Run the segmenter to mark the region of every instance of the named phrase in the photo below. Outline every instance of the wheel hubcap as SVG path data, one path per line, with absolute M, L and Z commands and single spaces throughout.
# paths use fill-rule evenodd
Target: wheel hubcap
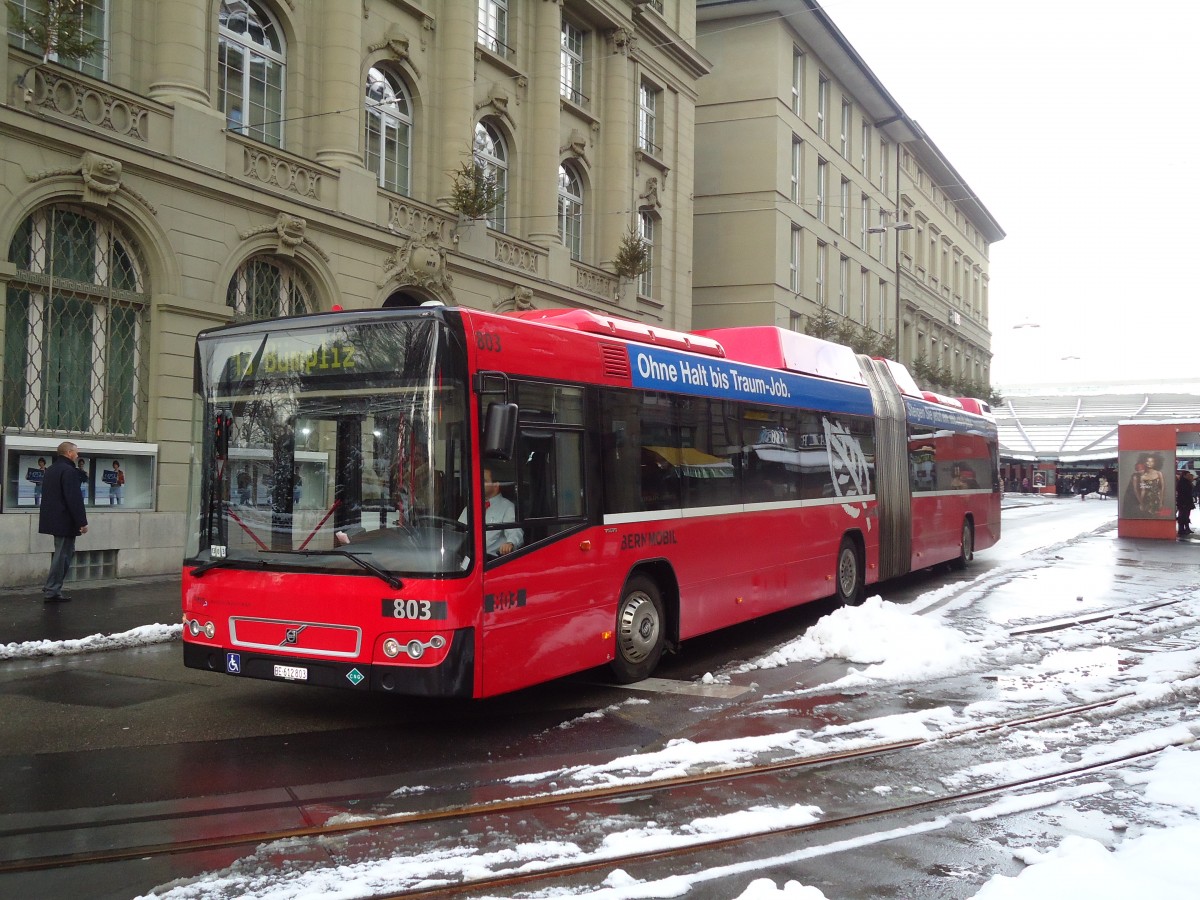
M 849 598 L 855 591 L 857 580 L 857 561 L 853 552 L 848 549 L 843 551 L 839 561 L 839 581 L 842 595 Z
M 648 657 L 657 642 L 660 625 L 656 607 L 648 595 L 640 592 L 628 596 L 622 609 L 619 621 L 619 641 L 623 657 L 631 663 L 639 663 Z

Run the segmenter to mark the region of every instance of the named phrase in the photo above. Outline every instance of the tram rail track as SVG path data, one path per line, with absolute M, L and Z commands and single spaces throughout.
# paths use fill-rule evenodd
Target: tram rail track
M 1153 756 L 1167 748 L 1160 747 L 1130 753 L 1118 758 L 1078 765 L 1061 771 L 875 810 L 832 818 L 810 823 L 692 842 L 682 846 L 635 853 L 611 855 L 582 862 L 551 865 L 531 871 L 486 876 L 458 883 L 392 891 L 365 896 L 359 900 L 408 900 L 427 897 L 450 897 L 520 887 L 529 890 L 531 885 L 618 868 L 626 868 L 718 850 L 740 847 L 759 841 L 817 833 L 957 804 L 968 801 L 1066 781 L 1116 766 Z
M 1052 709 L 1003 721 L 991 721 L 947 731 L 932 737 L 905 739 L 810 756 L 794 757 L 756 765 L 715 768 L 693 774 L 620 785 L 558 790 L 503 799 L 385 815 L 374 818 L 330 822 L 304 827 L 275 829 L 83 852 L 58 854 L 0 861 L 0 875 L 23 873 L 143 859 L 149 857 L 248 847 L 289 839 L 316 839 L 361 832 L 370 832 L 449 820 L 462 820 L 513 812 L 525 812 L 549 807 L 620 799 L 642 794 L 718 783 L 873 757 L 939 743 L 1083 715 L 1118 704 L 1130 691 L 1088 703 Z M 149 816 L 125 819 L 125 823 L 145 824 L 183 822 L 206 814 L 202 810 L 187 816 Z M 41 829 L 45 834 L 77 832 L 79 828 Z M 287 804 L 258 804 L 259 811 L 280 808 Z M 319 802 L 329 803 L 341 798 L 326 798 Z M 212 815 L 227 814 L 227 806 Z M 12 837 L 12 831 L 0 837 Z

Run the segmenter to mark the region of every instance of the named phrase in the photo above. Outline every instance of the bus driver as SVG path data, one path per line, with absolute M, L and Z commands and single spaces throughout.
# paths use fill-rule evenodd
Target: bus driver
M 519 528 L 492 528 L 488 526 L 516 522 L 515 508 L 513 502 L 501 494 L 499 483 L 493 480 L 493 473 L 486 467 L 483 471 L 485 510 L 485 554 L 490 557 L 505 555 L 521 546 L 524 536 L 523 530 Z M 460 516 L 459 521 L 466 522 L 467 509 Z

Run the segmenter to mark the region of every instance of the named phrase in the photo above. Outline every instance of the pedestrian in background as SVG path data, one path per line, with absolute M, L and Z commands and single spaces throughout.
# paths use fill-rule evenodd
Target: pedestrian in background
M 39 533 L 53 535 L 54 548 L 49 571 L 43 590 L 45 602 L 63 602 L 71 599 L 62 594 L 63 585 L 69 571 L 77 537 L 89 531 L 81 489 L 82 475 L 76 464 L 79 455 L 77 444 L 65 440 L 57 448 L 57 455 L 44 476 L 41 506 L 39 512 Z
M 1194 488 L 1194 473 L 1190 470 L 1183 470 L 1179 475 L 1176 490 L 1177 518 L 1179 537 L 1193 532 L 1190 526 L 1190 512 L 1195 507 Z

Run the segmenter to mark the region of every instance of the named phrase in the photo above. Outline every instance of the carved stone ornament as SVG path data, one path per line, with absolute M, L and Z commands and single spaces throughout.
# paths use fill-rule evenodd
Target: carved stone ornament
M 37 182 L 53 177 L 73 175 L 79 176 L 82 181 L 82 199 L 84 203 L 104 207 L 117 192 L 122 190 L 145 206 L 152 214 L 157 215 L 157 210 L 144 196 L 129 186 L 122 183 L 122 162 L 93 152 L 83 152 L 78 166 L 44 171 L 28 178 L 29 182 Z
M 296 251 L 301 245 L 305 245 L 327 261 L 330 259 L 327 253 L 306 237 L 307 222 L 304 218 L 280 212 L 273 223 L 241 232 L 240 237 L 245 240 L 260 234 L 274 233 L 277 239 L 275 252 L 283 256 L 294 256 Z
M 609 36 L 617 52 L 623 55 L 628 55 L 636 46 L 636 36 L 631 30 L 622 27 L 609 32 Z
M 577 129 L 572 129 L 570 135 L 568 143 L 564 146 L 560 148 L 560 153 L 570 153 L 576 158 L 581 160 L 590 167 L 590 163 L 586 155 L 587 137 L 583 132 Z
M 515 127 L 515 123 L 508 109 L 510 98 L 506 90 L 501 86 L 493 84 L 490 89 L 486 100 L 475 105 L 476 111 L 489 107 L 495 114 L 508 122 L 510 126 Z
M 84 184 L 83 198 L 85 203 L 91 203 L 102 206 L 107 205 L 109 198 L 121 188 L 122 166 L 121 162 L 86 151 L 82 156 L 80 170 Z
M 445 301 L 451 294 L 452 277 L 447 268 L 447 250 L 443 247 L 437 230 L 431 230 L 423 237 L 417 240 L 403 242 L 395 253 L 384 261 L 384 271 L 390 276 L 383 282 L 395 281 L 401 285 L 417 286 L 433 292 Z
M 369 45 L 368 50 L 373 53 L 385 49 L 389 58 L 405 63 L 412 71 L 415 76 L 420 77 L 420 72 L 410 53 L 410 39 L 397 28 L 393 27 L 388 33 L 384 41 Z
M 657 176 L 647 178 L 645 191 L 639 195 L 639 200 L 644 202 L 639 203 L 639 208 L 661 208 L 661 201 L 659 197 L 659 180 Z
M 517 285 L 509 295 L 500 297 L 494 302 L 493 308 L 498 311 L 526 311 L 535 309 L 533 290 L 527 286 Z

